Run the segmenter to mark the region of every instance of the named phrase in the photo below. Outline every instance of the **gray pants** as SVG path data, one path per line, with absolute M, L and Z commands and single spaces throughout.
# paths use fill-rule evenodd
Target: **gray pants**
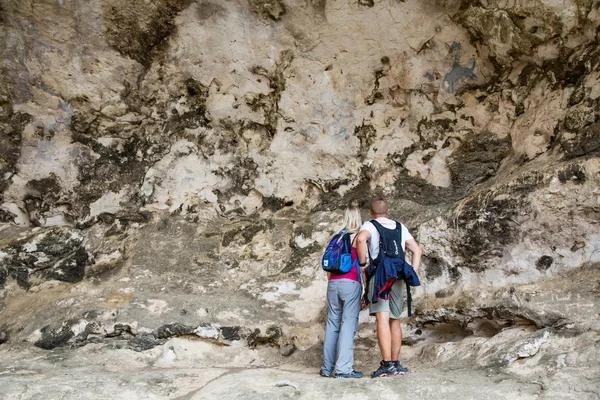
M 353 341 L 358 328 L 358 320 L 360 308 L 360 299 L 362 290 L 360 282 L 347 279 L 341 279 L 337 280 L 330 280 L 328 284 L 327 293 L 328 310 L 324 342 L 324 364 L 320 370 L 327 375 L 331 375 L 335 365 L 335 374 L 346 374 L 352 372 L 354 363 L 353 350 Z

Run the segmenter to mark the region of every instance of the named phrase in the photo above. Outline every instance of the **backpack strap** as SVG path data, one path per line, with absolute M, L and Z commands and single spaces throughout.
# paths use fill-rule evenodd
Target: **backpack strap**
M 355 264 L 358 276 L 358 279 L 359 283 L 362 283 L 362 276 L 361 271 L 358 260 L 358 256 L 354 261 L 354 265 Z M 350 250 L 351 251 L 352 246 L 356 240 L 358 236 L 358 232 L 357 232 L 351 243 Z
M 358 234 L 357 232 L 351 242 L 351 246 L 349 247 L 352 247 L 358 236 Z
M 407 304 L 407 310 L 409 318 L 411 315 L 412 317 L 412 300 L 411 289 L 409 284 L 408 281 L 405 281 L 406 286 Z
M 374 219 L 370 221 L 376 229 L 378 231 L 380 238 L 379 237 L 379 241 L 380 255 L 381 253 L 381 252 L 386 250 L 385 247 L 385 243 L 383 239 L 383 229 L 384 229 L 382 225 Z
M 383 227 L 379 222 L 374 219 L 370 221 L 373 225 L 374 225 L 378 232 L 380 237 L 379 239 L 380 249 L 380 255 L 382 250 L 383 251 L 387 254 L 387 250 L 385 247 L 385 242 L 383 239 L 384 236 L 383 231 L 384 229 L 389 230 L 389 229 Z M 399 241 L 400 245 L 402 242 L 402 225 L 399 221 L 394 221 L 396 224 L 396 228 L 392 231 L 397 231 L 400 240 Z M 404 250 L 401 251 L 404 253 Z
M 400 244 L 402 244 L 402 224 L 399 222 L 397 221 L 393 221 L 396 222 L 396 229 L 398 232 L 398 233 L 400 240 Z M 402 249 L 403 253 L 405 253 L 404 249 L 403 251 Z
M 339 240 L 342 240 L 344 245 L 344 250 L 346 253 L 349 252 L 348 243 L 349 240 L 347 238 L 348 232 L 347 228 L 344 227 L 343 229 L 338 232 L 338 236 L 339 234 L 340 236 Z

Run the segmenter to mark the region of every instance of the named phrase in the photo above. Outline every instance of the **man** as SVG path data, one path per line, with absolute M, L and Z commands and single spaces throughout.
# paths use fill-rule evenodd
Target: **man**
M 382 360 L 379 368 L 371 374 L 372 378 L 407 374 L 410 371 L 399 363 L 402 338 L 402 331 L 399 317 L 402 311 L 405 286 L 404 280 L 396 280 L 391 288 L 389 299 L 385 300 L 380 298 L 377 303 L 370 302 L 370 315 L 376 316 L 378 342 L 382 356 Z M 358 260 L 363 275 L 367 267 L 369 251 L 372 260 L 376 260 L 379 254 L 380 234 L 372 222 L 368 221 L 362 225 L 357 241 Z M 387 218 L 389 211 L 388 202 L 382 197 L 374 197 L 370 205 L 370 216 L 385 229 L 392 230 L 396 229 L 396 222 Z M 412 252 L 411 264 L 417 272 L 421 261 L 422 252 L 417 243 L 402 223 L 401 225 L 401 245 L 403 250 L 408 249 Z M 369 280 L 367 291 L 369 299 L 373 298 L 375 276 Z

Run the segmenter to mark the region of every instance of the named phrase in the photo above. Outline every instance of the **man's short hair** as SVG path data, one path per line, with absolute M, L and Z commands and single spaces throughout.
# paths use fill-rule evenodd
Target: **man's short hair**
M 389 209 L 387 200 L 384 197 L 380 196 L 376 196 L 372 198 L 370 205 L 370 211 L 375 215 L 384 215 L 388 213 Z

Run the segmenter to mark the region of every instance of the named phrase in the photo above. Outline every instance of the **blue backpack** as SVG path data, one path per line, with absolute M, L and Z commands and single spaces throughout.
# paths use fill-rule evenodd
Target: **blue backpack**
M 333 237 L 329 243 L 322 258 L 321 265 L 323 270 L 337 275 L 348 273 L 354 266 L 358 267 L 358 262 L 356 259 L 353 263 L 351 252 L 350 234 L 346 228 L 344 228 L 335 235 Z

